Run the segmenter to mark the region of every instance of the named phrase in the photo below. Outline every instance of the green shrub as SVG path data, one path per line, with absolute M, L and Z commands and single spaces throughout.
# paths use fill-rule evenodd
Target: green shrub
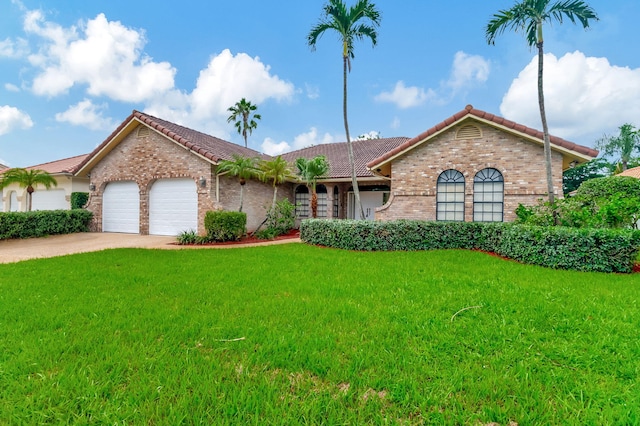
M 288 233 L 291 230 L 295 228 L 296 217 L 295 216 L 295 207 L 288 199 L 284 199 L 277 202 L 275 206 L 269 209 L 265 220 L 252 235 L 260 239 L 273 239 L 278 236 Z M 262 225 L 266 225 L 265 229 L 261 230 Z
M 606 272 L 631 272 L 640 247 L 640 231 L 613 229 L 581 229 L 562 227 L 529 226 L 506 223 L 438 222 L 404 220 L 382 222 L 308 219 L 301 223 L 300 234 L 302 241 L 312 244 L 351 250 L 371 251 L 452 249 L 477 249 L 492 252 L 525 263 L 560 269 Z
M 187 231 L 183 231 L 177 236 L 177 240 L 178 244 L 183 245 L 185 245 L 196 244 L 196 243 L 198 239 L 198 235 L 196 231 L 194 230 L 189 230 Z
M 239 240 L 246 232 L 246 222 L 247 218 L 246 213 L 240 212 L 217 210 L 219 211 L 208 211 L 205 216 L 205 228 L 207 231 L 207 236 L 213 241 L 222 242 Z
M 80 209 L 72 210 L 60 210 L 44 211 L 22 212 L 10 212 L 0 213 L 0 240 L 7 239 L 18 239 L 60 234 L 66 234 L 80 232 L 87 232 L 92 213 L 86 210 Z
M 70 200 L 71 208 L 72 209 L 78 209 L 82 208 L 87 204 L 89 197 L 89 193 L 85 192 L 73 192 L 72 191 Z
M 632 177 L 613 176 L 609 177 L 591 179 L 583 183 L 578 189 L 575 196 L 557 200 L 553 205 L 542 201 L 538 205 L 530 207 L 519 206 L 516 210 L 517 222 L 523 224 L 539 226 L 551 226 L 555 225 L 582 228 L 636 228 L 640 215 L 640 180 Z

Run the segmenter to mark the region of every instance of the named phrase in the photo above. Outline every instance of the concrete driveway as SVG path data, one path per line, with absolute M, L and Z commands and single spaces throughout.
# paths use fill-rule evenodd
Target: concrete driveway
M 220 246 L 182 246 L 174 244 L 177 238 L 169 236 L 154 236 L 118 233 L 75 233 L 77 234 L 58 235 L 41 238 L 36 238 L 17 240 L 8 240 L 0 241 L 0 263 L 8 263 L 37 258 L 45 258 L 78 253 L 97 251 L 113 248 L 138 248 L 161 249 L 185 249 L 228 248 L 239 247 L 238 245 Z M 298 238 L 278 241 L 270 241 L 262 243 L 249 245 L 259 245 L 280 244 L 300 241 Z

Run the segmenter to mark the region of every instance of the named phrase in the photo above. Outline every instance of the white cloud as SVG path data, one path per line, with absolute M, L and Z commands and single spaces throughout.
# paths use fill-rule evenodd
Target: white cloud
M 4 40 L 0 40 L 0 57 L 15 58 L 26 56 L 28 53 L 28 46 L 26 40 L 19 38 L 15 41 L 8 38 Z
M 544 56 L 544 89 L 546 113 L 551 133 L 564 138 L 583 138 L 589 145 L 604 133 L 612 133 L 622 124 L 628 122 L 636 125 L 640 124 L 640 68 L 633 69 L 611 65 L 606 58 L 586 57 L 582 52 L 576 51 L 559 58 L 549 53 Z M 513 82 L 504 97 L 500 108 L 501 114 L 507 118 L 537 129 L 541 128 L 537 96 L 537 57 L 534 57 Z
M 6 134 L 16 128 L 27 129 L 33 127 L 33 122 L 28 114 L 21 111 L 17 108 L 6 105 L 4 106 L 0 106 L 0 135 Z
M 396 116 L 393 120 L 391 124 L 391 128 L 393 129 L 397 129 L 400 127 L 401 121 L 400 123 L 400 118 Z
M 272 138 L 266 138 L 261 146 L 263 153 L 273 156 L 277 156 L 282 154 L 291 150 L 290 146 L 287 142 L 283 141 L 277 144 Z
M 333 143 L 338 139 L 328 133 L 320 134 L 316 127 L 311 127 L 309 131 L 296 136 L 292 144 L 284 141 L 278 143 L 270 138 L 265 138 L 265 139 L 261 146 L 263 152 L 270 155 L 279 155 L 283 153 L 308 147 L 323 144 Z
M 320 91 L 318 87 L 305 83 L 305 88 L 307 95 L 308 98 L 312 100 L 318 99 L 320 95 Z
M 446 86 L 450 87 L 455 94 L 460 90 L 476 83 L 483 83 L 487 81 L 490 71 L 490 63 L 481 56 L 477 55 L 470 55 L 462 51 L 458 51 L 455 55 L 450 78 L 446 83 Z
M 208 67 L 200 72 L 196 87 L 191 94 L 190 101 L 194 115 L 199 118 L 227 115 L 227 109 L 243 97 L 254 104 L 258 105 L 268 99 L 272 98 L 279 101 L 290 100 L 295 92 L 293 84 L 283 81 L 276 75 L 270 74 L 270 67 L 261 62 L 259 57 L 253 58 L 242 52 L 234 56 L 228 48 L 210 60 Z
M 372 130 L 367 133 L 361 134 L 357 137 L 352 140 L 356 141 L 361 140 L 365 140 L 380 139 L 381 137 L 380 132 L 378 131 L 374 131 Z
M 72 106 L 63 113 L 57 113 L 55 116 L 56 121 L 61 122 L 67 122 L 73 125 L 86 127 L 92 130 L 108 130 L 114 128 L 117 124 L 110 119 L 103 117 L 103 111 L 106 107 L 106 105 L 94 105 L 89 99 L 84 99 L 84 100 L 75 105 Z
M 337 140 L 333 136 L 328 133 L 323 134 L 325 135 L 320 135 L 316 127 L 311 127 L 309 132 L 304 133 L 297 135 L 294 139 L 293 144 L 293 148 L 296 150 L 315 145 L 326 144 L 335 142 Z
M 449 102 L 459 93 L 464 90 L 479 84 L 486 82 L 490 73 L 490 62 L 478 55 L 471 55 L 459 50 L 454 56 L 451 72 L 448 79 L 441 82 L 438 89 L 426 89 L 416 86 L 411 86 L 407 87 L 403 81 L 398 81 L 392 91 L 379 93 L 374 99 L 379 102 L 385 102 L 394 103 L 399 109 L 405 109 L 419 106 L 429 102 L 440 104 L 444 104 Z
M 41 37 L 44 41 L 39 52 L 29 56 L 30 63 L 41 70 L 33 81 L 33 90 L 37 95 L 55 96 L 65 93 L 74 85 L 83 84 L 87 85 L 87 93 L 93 96 L 106 96 L 112 99 L 127 102 L 141 102 L 173 88 L 176 70 L 167 62 L 155 62 L 141 52 L 145 44 L 144 33 L 126 27 L 117 21 L 108 21 L 104 14 L 100 14 L 85 23 L 81 22 L 78 27 L 64 28 L 58 24 L 46 21 L 42 13 L 36 10 L 27 12 L 24 22 L 24 31 Z
M 20 90 L 21 89 L 17 86 L 13 84 L 9 83 L 5 83 L 4 87 L 6 88 L 4 89 L 10 92 L 19 92 Z
M 407 87 L 403 81 L 398 81 L 395 86 L 394 90 L 390 92 L 383 92 L 376 96 L 375 95 L 375 100 L 379 102 L 387 102 L 396 104 L 397 108 L 405 109 L 422 105 L 428 100 L 435 98 L 436 96 L 435 92 L 430 88 L 427 92 L 422 88 L 415 86 L 411 86 Z

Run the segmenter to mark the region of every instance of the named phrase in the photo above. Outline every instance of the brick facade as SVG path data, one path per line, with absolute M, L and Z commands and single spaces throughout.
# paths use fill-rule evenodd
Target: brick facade
M 96 188 L 91 194 L 87 208 L 94 213 L 92 231 L 102 232 L 102 195 L 107 184 L 116 181 L 135 181 L 140 191 L 140 233 L 144 235 L 149 234 L 149 216 L 148 195 L 153 183 L 159 179 L 178 178 L 192 178 L 196 184 L 198 195 L 198 234 L 205 234 L 204 218 L 207 211 L 216 209 L 237 210 L 240 204 L 240 184 L 236 178 L 225 176 L 216 176 L 215 167 L 211 162 L 197 155 L 163 135 L 153 130 L 138 132 L 142 125 L 134 129 L 101 160 L 91 170 L 91 183 Z M 244 187 L 244 196 L 243 211 L 247 213 L 247 229 L 250 231 L 256 228 L 264 219 L 272 200 L 272 187 L 267 184 L 251 180 Z M 284 188 L 279 190 L 279 197 L 291 197 L 291 191 Z M 199 183 L 203 177 L 206 182 L 204 186 Z
M 391 168 L 391 195 L 388 203 L 376 210 L 376 220 L 413 219 L 436 220 L 436 198 L 438 178 L 443 171 L 453 169 L 462 173 L 465 179 L 465 221 L 473 221 L 473 183 L 476 173 L 485 168 L 494 168 L 502 173 L 504 180 L 504 221 L 511 221 L 515 219 L 515 210 L 519 204 L 531 205 L 547 195 L 546 175 L 543 146 L 526 140 L 484 123 L 474 122 L 473 125 L 480 129 L 481 137 L 470 139 L 456 139 L 458 129 L 470 123 L 464 122 L 432 138 L 392 161 Z M 562 154 L 552 150 L 552 161 L 555 196 L 562 196 Z

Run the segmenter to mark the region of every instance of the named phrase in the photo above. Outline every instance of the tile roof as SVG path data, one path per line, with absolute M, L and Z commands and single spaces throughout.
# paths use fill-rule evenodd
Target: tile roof
M 9 168 L 9 167 L 5 165 L 0 163 L 0 172 L 6 170 L 10 169 Z
M 136 118 L 184 146 L 189 149 L 215 162 L 222 160 L 231 160 L 234 153 L 247 157 L 264 157 L 259 152 L 218 138 L 144 113 L 134 110 L 132 115 Z
M 85 154 L 72 157 L 31 166 L 24 168 L 27 170 L 41 170 L 46 172 L 50 174 L 70 174 L 74 173 L 77 167 L 87 158 L 89 154 Z
M 192 151 L 216 163 L 220 160 L 232 160 L 233 154 L 237 154 L 247 157 L 251 157 L 270 158 L 256 151 L 206 134 L 156 117 L 134 110 L 91 154 L 75 169 L 77 171 L 84 167 L 93 157 L 99 153 L 121 132 L 130 124 L 132 120 L 138 120 Z
M 346 142 L 323 144 L 314 146 L 283 154 L 282 157 L 290 163 L 294 163 L 297 158 L 301 157 L 308 158 L 312 158 L 319 155 L 324 155 L 330 164 L 330 169 L 329 176 L 332 178 L 350 178 L 351 176 Z M 374 177 L 373 173 L 367 169 L 366 164 L 374 159 L 383 155 L 387 152 L 396 148 L 410 139 L 406 137 L 394 137 L 392 138 L 385 138 L 353 141 L 353 147 L 356 166 L 356 173 L 358 177 Z
M 617 176 L 628 176 L 638 178 L 640 178 L 640 165 L 639 167 L 635 167 L 627 170 L 618 174 Z
M 372 168 L 405 151 L 417 144 L 460 121 L 468 116 L 473 116 L 519 133 L 527 135 L 543 141 L 543 132 L 517 123 L 484 111 L 475 108 L 471 105 L 467 105 L 464 110 L 460 111 L 452 116 L 439 123 L 417 136 L 407 141 L 401 145 L 379 157 L 378 157 L 367 163 L 367 167 Z M 550 141 L 552 146 L 560 147 L 587 156 L 595 158 L 599 152 L 591 148 L 573 143 L 555 136 L 550 136 Z

